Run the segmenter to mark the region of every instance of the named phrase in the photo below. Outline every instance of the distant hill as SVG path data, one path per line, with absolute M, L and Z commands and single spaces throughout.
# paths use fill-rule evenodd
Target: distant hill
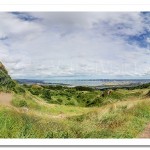
M 8 73 L 8 72 L 3 64 L 0 62 L 0 89 L 2 90 L 3 89 L 7 90 L 11 90 L 12 88 L 16 86 L 16 85 L 15 81 L 12 80 Z

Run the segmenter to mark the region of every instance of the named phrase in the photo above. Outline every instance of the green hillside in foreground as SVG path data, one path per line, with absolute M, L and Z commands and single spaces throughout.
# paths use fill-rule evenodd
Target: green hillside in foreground
M 11 78 L 10 75 L 9 75 L 7 70 L 4 65 L 0 62 L 0 91 L 7 92 L 23 93 L 25 92 L 24 88 Z
M 102 91 L 89 88 L 85 87 L 79 87 L 71 88 L 59 86 L 35 85 L 21 85 L 16 82 L 12 80 L 4 66 L 0 63 L 0 132 L 0 138 L 135 138 L 139 137 L 141 133 L 150 121 L 150 88 L 149 84 L 137 88 L 127 89 L 121 89 L 111 90 L 111 94 L 108 94 L 108 91 Z
M 3 64 L 0 62 L 0 85 L 5 86 L 9 86 L 7 85 L 13 82 L 10 76 L 9 76 L 7 71 Z
M 0 87 L 1 89 L 10 90 L 14 87 L 15 87 L 15 83 L 8 74 L 8 72 L 2 63 L 0 61 Z

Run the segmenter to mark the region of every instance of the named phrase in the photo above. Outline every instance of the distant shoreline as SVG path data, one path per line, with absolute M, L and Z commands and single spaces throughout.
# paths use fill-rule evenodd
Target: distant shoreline
M 71 87 L 69 88 L 74 87 L 81 86 L 85 87 L 89 87 L 99 90 L 109 89 L 124 88 L 129 88 L 138 86 L 143 84 L 150 83 L 150 79 L 132 79 L 134 80 L 130 79 L 128 80 L 118 79 L 119 80 L 114 79 L 110 80 L 112 79 L 99 79 L 95 80 L 91 79 L 87 80 L 83 79 L 85 80 L 66 80 L 70 82 L 67 83 L 71 82 L 69 83 L 73 82 L 73 84 L 69 84 L 65 83 L 67 81 L 65 80 L 52 80 L 48 81 L 40 80 L 21 79 L 17 79 L 15 80 L 21 84 L 27 84 L 31 85 L 34 84 L 45 85 L 58 86 Z M 95 83 L 97 84 L 93 85 L 89 82 L 97 82 Z M 87 85 L 82 85 L 82 82 L 86 83 L 87 81 Z M 98 86 L 99 81 L 100 83 Z M 58 82 L 55 82 L 56 81 Z M 74 84 L 75 83 L 77 84 Z

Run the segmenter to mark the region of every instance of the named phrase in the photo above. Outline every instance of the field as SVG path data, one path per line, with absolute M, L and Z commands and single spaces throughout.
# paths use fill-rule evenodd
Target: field
M 59 86 L 28 85 L 20 85 L 20 88 L 15 89 L 7 91 L 7 95 L 3 88 L 0 95 L 8 98 L 7 103 L 2 102 L 0 97 L 0 137 L 3 138 L 138 138 L 141 134 L 144 129 L 150 121 L 150 101 L 149 88 L 122 89 L 118 89 L 112 90 L 108 93 L 109 90 L 101 91 L 86 87 L 79 87 L 71 88 Z
M 0 146 L 3 144 L 27 144 L 20 142 L 5 143 L 6 139 L 16 138 L 20 139 L 49 139 L 42 141 L 46 144 L 53 138 L 61 138 L 82 139 L 86 139 L 87 145 L 91 144 L 107 144 L 101 139 L 140 139 L 139 146 L 144 144 L 142 138 L 150 138 L 150 11 L 147 11 L 148 5 L 142 4 L 143 9 L 138 9 L 132 3 L 130 8 L 125 2 L 117 4 L 105 3 L 96 5 L 94 1 L 86 4 L 71 2 L 64 4 L 55 3 L 51 4 L 45 0 L 47 4 L 42 4 L 42 1 L 35 5 L 31 2 L 23 6 L 16 0 L 17 4 L 3 4 L 5 6 L 0 13 L 0 139 Z M 138 140 L 131 140 L 131 143 L 117 142 L 121 140 L 111 140 L 107 145 L 114 144 L 137 144 Z M 60 140 L 60 144 L 64 144 L 64 140 Z M 141 8 L 140 3 L 135 5 Z M 98 143 L 94 139 L 100 139 Z M 77 145 L 81 143 L 73 143 Z M 42 142 L 37 143 L 42 145 Z M 125 7 L 122 8 L 124 3 Z

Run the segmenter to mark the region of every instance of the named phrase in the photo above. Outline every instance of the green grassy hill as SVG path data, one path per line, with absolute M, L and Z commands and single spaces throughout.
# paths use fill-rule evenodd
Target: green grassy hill
M 0 62 L 0 89 L 2 90 L 6 90 L 10 91 L 13 87 L 15 87 L 16 84 L 15 81 L 12 80 L 10 76 L 9 76 L 7 71 L 3 64 Z
M 0 91 L 7 92 L 23 93 L 25 92 L 24 88 L 11 78 L 9 74 L 8 73 L 8 72 L 3 64 L 0 62 Z
M 120 89 L 112 90 L 110 94 L 107 95 L 108 91 L 100 91 L 85 87 L 79 87 L 71 88 L 59 86 L 33 85 L 21 85 L 16 82 L 12 80 L 4 66 L 0 62 L 0 87 L 1 91 L 0 96 L 0 138 L 134 138 L 138 137 L 145 127 L 150 121 L 150 91 L 148 85 L 139 88 L 127 89 Z M 8 94 L 10 98 L 7 103 L 4 103 L 5 96 L 8 100 Z M 9 92 L 6 94 L 4 93 Z

